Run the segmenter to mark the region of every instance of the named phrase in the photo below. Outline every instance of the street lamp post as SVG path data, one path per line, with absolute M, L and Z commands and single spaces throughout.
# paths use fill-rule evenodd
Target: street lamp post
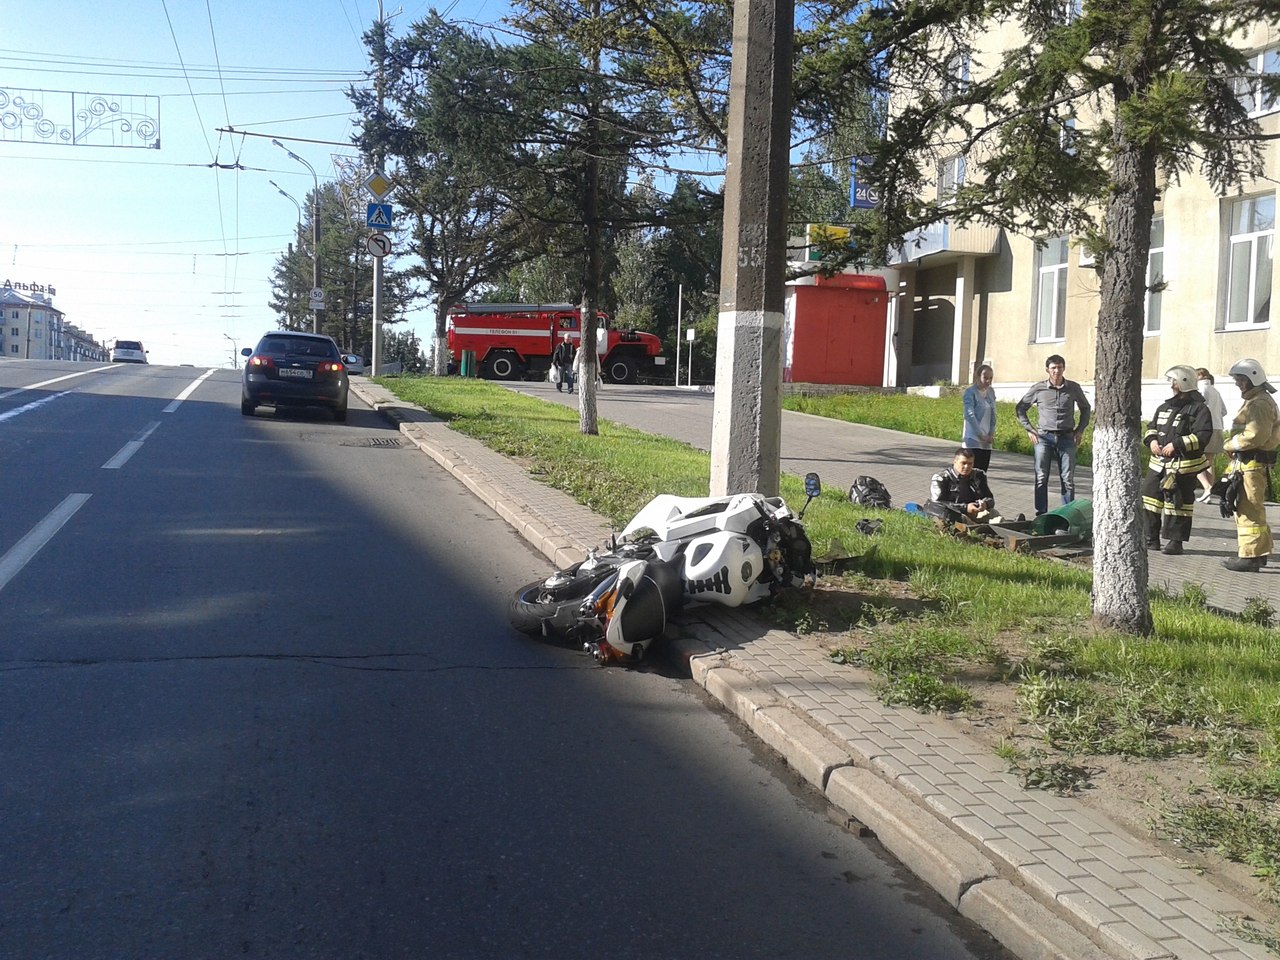
M 314 188 L 312 197 L 313 285 L 313 290 L 320 289 L 319 247 L 318 246 L 320 233 L 319 216 L 319 196 L 318 177 L 314 168 L 310 163 L 286 147 L 277 138 L 270 141 L 288 154 L 291 158 L 304 165 L 311 173 L 313 177 Z M 320 328 L 319 319 L 320 309 L 313 310 L 313 332 L 318 333 Z
M 238 358 L 239 354 L 237 349 L 238 341 L 230 336 L 224 333 L 223 337 L 231 342 L 232 348 L 233 369 L 238 370 Z

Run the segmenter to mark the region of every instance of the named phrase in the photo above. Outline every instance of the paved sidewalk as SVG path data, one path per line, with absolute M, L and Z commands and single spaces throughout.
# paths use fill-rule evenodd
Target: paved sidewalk
M 1024 789 L 996 758 L 944 720 L 884 706 L 875 697 L 866 674 L 833 664 L 806 638 L 764 627 L 749 611 L 693 607 L 678 623 L 676 647 L 687 660 L 692 677 L 779 753 L 848 817 L 866 826 L 889 851 L 963 914 L 979 923 L 1011 951 L 1023 958 L 1148 960 L 1212 958 L 1231 960 L 1275 958 L 1265 948 L 1231 937 L 1223 925 L 1253 915 L 1251 907 L 1161 854 L 1156 847 L 1075 801 Z M 359 397 L 396 423 L 407 438 L 451 472 L 558 566 L 576 561 L 610 534 L 609 524 L 567 496 L 535 482 L 520 466 L 459 434 L 375 384 L 359 381 L 352 384 Z M 873 473 L 895 488 L 890 472 L 920 457 L 920 443 L 905 452 L 891 433 L 873 454 L 858 453 L 856 472 Z M 819 469 L 830 484 L 833 438 L 824 421 L 811 427 L 826 440 L 824 466 L 801 459 L 786 469 Z M 783 450 L 792 437 L 792 420 L 787 420 Z M 842 454 L 855 450 L 842 438 L 837 443 Z M 678 425 L 676 414 L 666 414 L 667 425 Z M 602 407 L 601 416 L 622 420 Z

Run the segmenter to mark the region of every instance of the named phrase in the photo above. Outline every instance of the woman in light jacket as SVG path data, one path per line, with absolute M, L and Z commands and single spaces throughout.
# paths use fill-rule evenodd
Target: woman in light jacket
M 1208 501 L 1215 478 L 1213 467 L 1213 456 L 1224 451 L 1223 434 L 1224 422 L 1227 410 L 1225 403 L 1214 385 L 1214 376 L 1205 368 L 1201 367 L 1196 370 L 1198 379 L 1197 388 L 1210 412 L 1212 423 L 1212 431 L 1211 438 L 1205 450 L 1208 466 L 1196 477 L 1203 489 L 1196 497 L 1197 502 Z
M 993 388 L 993 368 L 987 364 L 981 364 L 978 369 L 975 381 L 963 394 L 964 423 L 963 427 L 962 446 L 975 452 L 975 467 L 985 473 L 989 467 L 996 425 L 996 400 Z

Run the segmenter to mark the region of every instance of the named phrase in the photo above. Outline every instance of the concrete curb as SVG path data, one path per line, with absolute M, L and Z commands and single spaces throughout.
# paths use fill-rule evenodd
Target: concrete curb
M 844 696 L 869 722 L 853 725 L 787 678 L 802 660 L 800 637 L 767 628 L 746 611 L 712 608 L 688 611 L 668 629 L 666 647 L 673 660 L 852 821 L 865 826 L 893 856 L 955 908 L 1024 960 L 1177 960 L 1275 960 L 1267 949 L 1228 937 L 1218 929 L 1220 917 L 1248 917 L 1246 904 L 1179 870 L 1151 847 L 1099 816 L 1039 797 L 1028 800 L 1024 809 L 986 811 L 981 803 L 1006 803 L 991 785 L 1010 780 L 998 758 L 966 754 L 955 746 L 955 737 L 927 718 L 910 719 L 857 696 Z M 536 482 L 521 475 L 506 486 L 488 474 L 482 460 L 499 457 L 374 384 L 352 385 L 358 396 L 395 423 L 414 444 L 446 468 L 559 568 L 574 562 L 605 539 L 562 528 L 541 513 L 555 492 L 521 495 L 517 489 Z M 915 742 L 933 770 L 909 766 L 879 733 L 873 719 L 893 724 L 900 741 Z M 575 520 L 597 532 L 606 528 L 586 507 L 577 507 Z M 751 644 L 764 641 L 772 648 L 772 659 L 750 655 Z M 1052 832 L 1054 842 L 1041 840 L 1036 827 Z M 929 777 L 943 770 L 943 787 Z

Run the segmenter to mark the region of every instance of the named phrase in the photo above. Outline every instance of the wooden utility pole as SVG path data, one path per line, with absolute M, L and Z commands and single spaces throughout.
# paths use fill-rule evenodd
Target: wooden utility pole
M 794 9 L 793 0 L 735 0 L 730 89 L 729 132 L 711 460 L 710 493 L 715 496 L 743 492 L 777 495 L 780 479 L 782 348 L 791 108 L 790 103 Z

